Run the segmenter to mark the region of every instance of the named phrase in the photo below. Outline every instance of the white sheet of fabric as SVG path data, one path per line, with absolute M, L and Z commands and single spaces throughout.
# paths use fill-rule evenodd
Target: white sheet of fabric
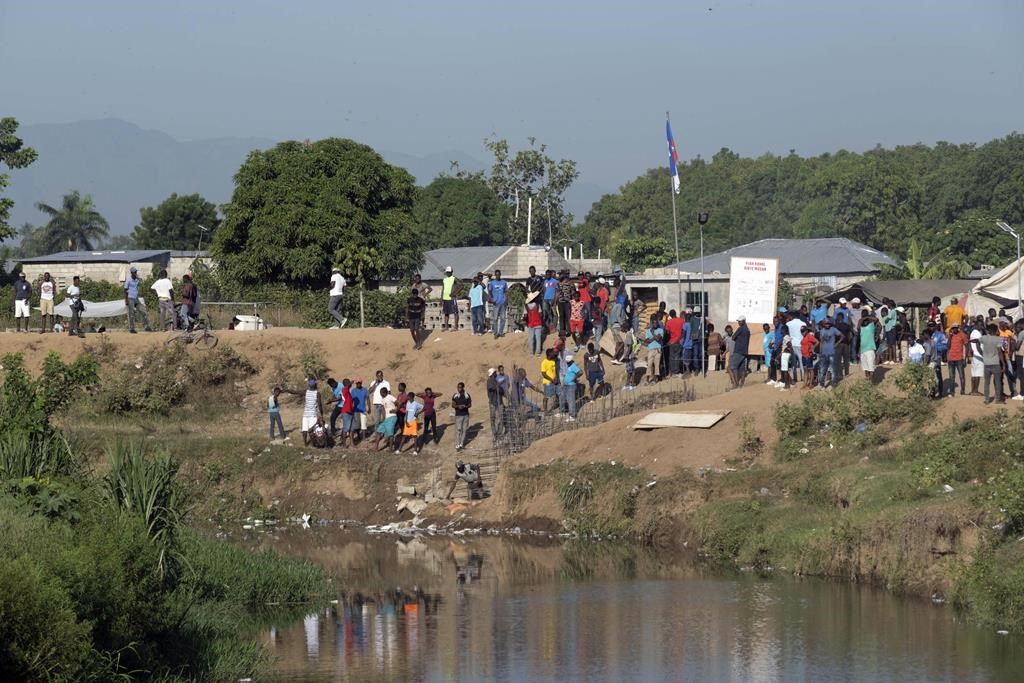
M 1019 317 L 1016 304 L 1018 297 L 1018 273 L 1024 265 L 1024 257 L 1019 261 L 1011 263 L 990 277 L 981 281 L 972 289 L 967 301 L 967 313 L 972 316 L 986 314 L 989 308 L 999 309 L 1006 308 L 1008 314 L 1015 318 Z
M 83 318 L 109 318 L 127 315 L 127 308 L 124 300 L 117 300 L 101 302 L 94 302 L 82 299 L 86 309 L 82 315 Z M 67 318 L 71 318 L 70 299 L 65 299 L 60 304 L 55 305 L 55 314 Z

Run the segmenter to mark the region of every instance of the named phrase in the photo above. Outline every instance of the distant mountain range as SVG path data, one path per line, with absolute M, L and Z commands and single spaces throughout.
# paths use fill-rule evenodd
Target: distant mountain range
M 38 200 L 57 206 L 64 194 L 74 189 L 92 195 L 98 209 L 107 218 L 113 235 L 129 234 L 139 220 L 139 208 L 154 206 L 172 193 L 185 194 L 197 192 L 216 204 L 227 203 L 233 190 L 233 176 L 251 150 L 273 147 L 275 141 L 258 137 L 241 138 L 229 137 L 190 141 L 180 141 L 161 131 L 144 129 L 124 120 L 111 118 L 60 124 L 23 124 L 17 134 L 40 154 L 38 160 L 30 166 L 10 173 L 9 195 L 15 202 L 10 223 L 19 228 L 24 222 L 41 223 L 44 217 L 34 206 Z M 423 186 L 442 172 L 450 172 L 451 162 L 456 160 L 462 169 L 472 171 L 484 169 L 484 162 L 460 151 L 444 151 L 422 156 L 378 150 L 388 162 L 406 168 Z M 577 183 L 566 196 L 569 207 L 579 221 L 605 190 L 593 184 Z

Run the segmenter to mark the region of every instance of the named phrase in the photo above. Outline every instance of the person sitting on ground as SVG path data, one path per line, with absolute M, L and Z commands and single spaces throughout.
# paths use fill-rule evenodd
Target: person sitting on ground
M 477 500 L 483 497 L 484 492 L 479 470 L 478 464 L 466 464 L 460 460 L 456 463 L 456 469 L 455 476 L 446 495 L 446 500 L 450 500 L 456 486 L 460 480 L 466 482 L 470 500 Z
M 310 444 L 316 448 L 329 448 L 334 444 L 330 433 L 321 415 L 317 419 L 310 432 L 309 436 Z

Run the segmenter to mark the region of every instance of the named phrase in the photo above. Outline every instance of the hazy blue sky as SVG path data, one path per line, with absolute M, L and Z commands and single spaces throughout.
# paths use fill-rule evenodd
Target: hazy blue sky
M 535 134 L 557 154 L 578 160 L 584 180 L 614 187 L 664 160 L 663 115 L 670 108 L 681 157 L 708 156 L 724 146 L 746 155 L 795 149 L 802 154 L 922 141 L 985 141 L 1024 127 L 1024 1 L 1008 0 L 858 2 L 832 0 L 755 2 L 491 1 L 362 2 L 281 0 L 140 2 L 0 0 L 0 110 L 30 124 L 115 116 L 183 138 L 262 136 L 277 139 L 344 135 L 382 148 L 419 154 L 455 149 L 486 159 L 480 140 L 492 133 L 518 141 Z

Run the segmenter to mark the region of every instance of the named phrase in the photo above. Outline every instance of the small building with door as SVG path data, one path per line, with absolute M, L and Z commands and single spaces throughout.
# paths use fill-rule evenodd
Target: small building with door
M 799 297 L 823 295 L 878 275 L 883 266 L 899 266 L 897 262 L 883 252 L 846 238 L 827 238 L 795 239 L 769 238 L 706 255 L 702 261 L 698 258 L 685 261 L 675 264 L 662 268 L 651 268 L 637 274 L 627 275 L 628 289 L 637 292 L 649 307 L 664 301 L 669 307 L 678 309 L 702 307 L 709 312 L 709 320 L 720 327 L 724 326 L 728 313 L 731 261 L 732 257 L 779 259 L 779 277 L 790 285 Z M 703 269 L 703 297 L 701 286 Z

